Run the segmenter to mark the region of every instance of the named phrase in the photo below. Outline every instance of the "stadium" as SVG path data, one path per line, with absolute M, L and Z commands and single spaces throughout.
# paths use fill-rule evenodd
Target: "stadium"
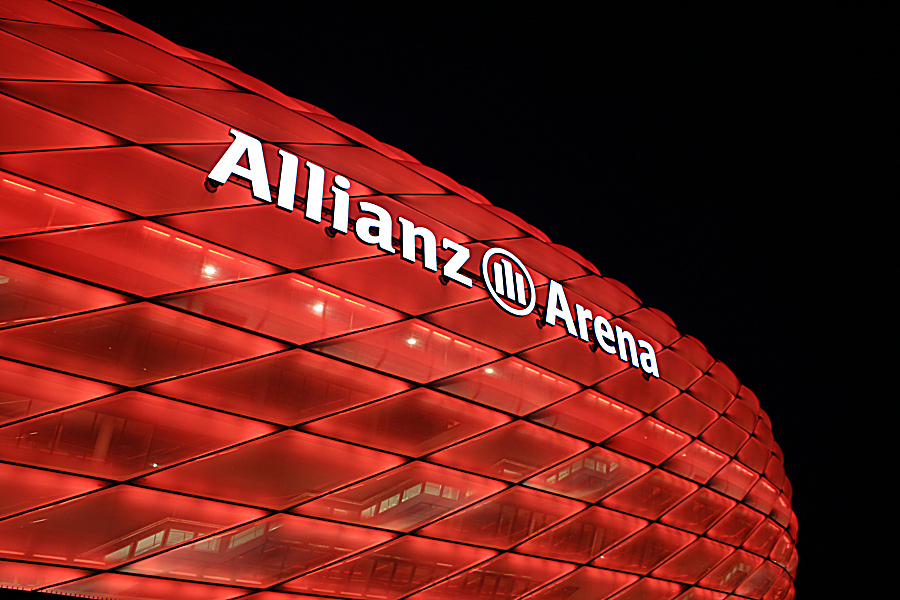
M 113 12 L 81 3 L 7 3 L 0 14 L 2 133 L 0 140 L 0 421 L 0 586 L 105 598 L 325 598 L 658 599 L 793 598 L 797 525 L 780 449 L 758 398 L 699 342 L 575 250 L 553 243 L 541 230 L 445 175 L 308 103 L 294 99 L 210 56 L 178 46 Z

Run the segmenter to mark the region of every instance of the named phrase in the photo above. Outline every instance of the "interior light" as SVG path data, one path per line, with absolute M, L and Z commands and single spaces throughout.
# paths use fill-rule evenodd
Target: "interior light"
M 56 196 L 52 195 L 48 193 L 44 192 L 44 195 L 57 200 L 70 204 L 75 204 L 75 203 L 69 200 Z
M 7 183 L 33 192 L 36 191 L 35 189 L 21 184 L 16 182 L 5 179 L 2 180 Z
M 320 303 L 318 304 L 317 304 L 312 307 L 314 311 L 319 312 L 323 312 L 324 308 L 324 305 Z
M 210 265 L 208 265 L 203 268 L 203 273 L 208 276 L 212 276 L 217 274 L 217 270 L 214 266 Z
M 407 339 L 407 343 L 410 345 L 415 345 L 417 342 L 418 341 L 414 338 L 411 337 Z
M 490 374 L 494 373 L 494 369 L 489 367 L 485 369 L 486 374 L 487 373 Z

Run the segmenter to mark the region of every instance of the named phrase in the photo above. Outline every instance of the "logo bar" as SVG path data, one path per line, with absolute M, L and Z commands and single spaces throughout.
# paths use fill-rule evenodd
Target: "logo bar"
M 656 350 L 651 343 L 612 323 L 602 314 L 593 315 L 591 309 L 576 303 L 570 306 L 563 285 L 549 278 L 546 295 L 546 307 L 538 315 L 538 326 L 562 324 L 569 335 L 588 343 L 593 351 L 602 350 L 641 370 L 648 376 L 659 378 Z M 536 288 L 530 272 L 519 258 L 505 249 L 494 247 L 484 253 L 480 272 L 486 289 L 495 303 L 508 314 L 521 317 L 530 315 L 535 310 L 537 299 Z M 261 140 L 231 128 L 234 140 L 207 176 L 206 189 L 212 193 L 234 176 L 250 182 L 252 195 L 260 201 L 273 203 Z M 288 212 L 294 212 L 298 179 L 304 168 L 308 173 L 303 218 L 322 224 L 325 181 L 325 168 L 308 161 L 300 162 L 300 158 L 280 148 L 281 168 L 277 193 L 277 207 Z M 362 243 L 379 247 L 384 253 L 395 254 L 398 250 L 393 236 L 395 216 L 378 204 L 362 200 L 357 203 L 360 215 L 353 224 L 352 233 Z M 400 227 L 399 257 L 413 264 L 420 261 L 417 240 L 421 240 L 421 267 L 432 272 L 439 271 L 437 256 L 438 240 L 434 232 L 403 217 L 396 217 Z M 350 235 L 350 180 L 334 172 L 330 189 L 333 195 L 330 224 L 325 230 L 328 236 Z M 440 248 L 450 253 L 440 268 L 442 283 L 453 282 L 471 289 L 475 283 L 465 268 L 471 254 L 470 248 L 445 237 L 440 240 Z M 240 164 L 245 154 L 247 167 Z
M 495 302 L 505 311 L 515 316 L 525 316 L 532 312 L 536 304 L 536 292 L 532 277 L 523 263 L 513 254 L 501 248 L 494 247 L 486 252 L 482 260 L 482 274 L 486 288 Z M 492 263 L 491 260 L 496 255 L 500 257 Z

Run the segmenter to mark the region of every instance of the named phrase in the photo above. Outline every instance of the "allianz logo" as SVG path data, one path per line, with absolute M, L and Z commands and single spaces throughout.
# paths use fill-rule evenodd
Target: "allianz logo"
M 481 263 L 481 281 L 496 305 L 511 315 L 522 317 L 537 313 L 538 326 L 563 324 L 568 334 L 587 343 L 593 351 L 600 349 L 650 376 L 659 378 L 656 354 L 652 344 L 606 319 L 578 303 L 569 304 L 562 284 L 550 279 L 544 306 L 539 305 L 534 281 L 526 265 L 510 251 L 495 246 L 484 253 Z M 399 246 L 400 258 L 411 263 L 420 262 L 421 267 L 432 272 L 439 272 L 436 235 L 429 229 L 400 216 L 395 219 L 400 226 L 399 245 L 393 238 L 394 218 L 387 209 L 373 202 L 359 201 L 357 207 L 362 215 L 353 224 L 352 231 L 361 243 L 376 246 L 385 253 L 396 254 Z M 207 176 L 206 187 L 211 193 L 233 176 L 249 181 L 253 198 L 269 203 L 273 202 L 261 140 L 231 128 L 230 133 L 234 140 Z M 445 237 L 440 240 L 440 248 L 451 253 L 440 267 L 441 281 L 471 288 L 475 283 L 468 265 L 471 255 L 468 247 Z M 324 230 L 329 235 L 347 234 L 351 231 L 350 208 L 350 179 L 335 173 L 330 188 L 334 198 L 330 224 Z M 275 202 L 277 207 L 287 212 L 294 212 L 300 157 L 279 148 L 281 161 L 279 181 Z M 318 223 L 323 222 L 323 203 L 325 184 L 325 168 L 305 160 L 303 166 L 308 172 L 303 218 Z M 417 241 L 421 242 L 421 253 L 417 252 Z M 245 156 L 247 167 L 239 164 Z

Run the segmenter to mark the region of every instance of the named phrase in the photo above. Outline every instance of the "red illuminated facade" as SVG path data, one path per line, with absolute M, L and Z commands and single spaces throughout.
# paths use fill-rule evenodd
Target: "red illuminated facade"
M 621 600 L 791 599 L 794 595 L 796 521 L 780 448 L 755 395 L 697 341 L 572 250 L 552 243 L 541 231 L 446 176 L 309 104 L 287 96 L 213 58 L 181 47 L 103 8 L 72 2 L 0 2 L 0 458 L 0 585 L 100 597 L 286 600 L 299 598 Z

